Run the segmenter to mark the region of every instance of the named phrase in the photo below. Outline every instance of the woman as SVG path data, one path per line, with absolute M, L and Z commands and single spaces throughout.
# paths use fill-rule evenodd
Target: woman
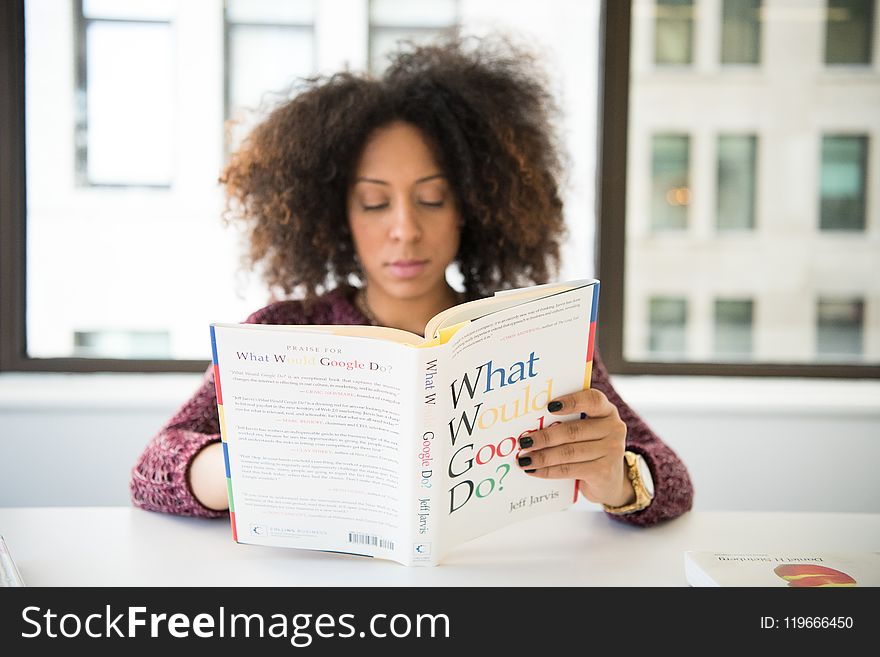
M 302 299 L 278 301 L 254 313 L 247 322 L 277 324 L 376 324 L 422 333 L 429 318 L 454 304 L 502 289 L 546 282 L 557 267 L 564 224 L 558 188 L 561 167 L 551 128 L 554 106 L 532 59 L 503 43 L 453 41 L 398 54 L 381 79 L 347 73 L 310 81 L 305 89 L 273 111 L 233 157 L 222 178 L 228 194 L 228 219 L 246 225 L 250 240 L 249 264 L 260 267 L 267 283 L 284 297 L 298 291 Z M 618 396 L 597 353 L 590 389 L 554 399 L 547 410 L 563 414 L 582 413 L 582 418 L 529 434 L 521 440 L 520 468 L 534 477 L 577 479 L 583 496 L 604 506 L 610 516 L 635 525 L 650 525 L 691 509 L 693 490 L 685 465 Z M 223 516 L 227 505 L 215 391 L 210 368 L 199 390 L 154 438 L 133 469 L 131 488 L 134 504 L 147 509 L 207 517 Z M 459 265 L 465 290 L 457 293 L 445 279 L 449 264 Z

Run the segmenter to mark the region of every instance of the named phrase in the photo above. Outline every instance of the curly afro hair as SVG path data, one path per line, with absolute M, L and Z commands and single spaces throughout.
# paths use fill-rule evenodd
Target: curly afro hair
M 468 298 L 487 296 L 501 289 L 545 282 L 559 270 L 559 243 L 565 232 L 559 188 L 562 164 L 552 124 L 558 111 L 534 57 L 503 39 L 464 39 L 452 34 L 433 46 L 403 46 L 380 77 L 346 72 L 302 81 L 297 94 L 281 103 L 249 134 L 220 177 L 227 193 L 226 222 L 243 224 L 250 247 L 244 259 L 249 267 L 258 267 L 270 289 L 289 297 L 296 289 L 307 301 L 356 277 L 363 282 L 348 223 L 346 200 L 362 149 L 373 131 L 397 119 L 413 124 L 435 145 L 439 164 L 448 177 L 463 220 L 457 261 Z

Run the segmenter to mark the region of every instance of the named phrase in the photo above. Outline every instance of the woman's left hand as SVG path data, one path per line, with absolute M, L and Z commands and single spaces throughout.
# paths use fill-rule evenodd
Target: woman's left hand
M 616 507 L 635 501 L 635 493 L 626 474 L 624 455 L 627 426 L 620 418 L 617 409 L 600 390 L 588 389 L 557 398 L 547 406 L 550 411 L 560 415 L 583 413 L 588 417 L 558 423 L 541 430 L 533 431 L 520 439 L 521 450 L 517 459 L 520 468 L 533 477 L 555 479 L 577 479 L 580 491 L 590 501 Z M 555 402 L 562 404 L 557 409 Z

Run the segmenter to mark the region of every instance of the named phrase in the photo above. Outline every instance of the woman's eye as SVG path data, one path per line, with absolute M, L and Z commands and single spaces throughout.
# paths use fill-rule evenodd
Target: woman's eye
M 388 202 L 384 203 L 370 205 L 364 204 L 363 203 L 362 208 L 365 211 L 371 211 L 380 210 L 388 207 Z
M 444 202 L 443 200 L 435 201 L 421 200 L 420 203 L 421 205 L 438 208 L 443 206 Z

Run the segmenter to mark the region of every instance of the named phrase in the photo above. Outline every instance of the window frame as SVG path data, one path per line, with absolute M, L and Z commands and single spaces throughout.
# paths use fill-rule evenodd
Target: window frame
M 28 356 L 26 340 L 26 233 L 27 212 L 26 203 L 25 92 L 25 15 L 24 0 L 13 0 L 0 4 L 0 87 L 7 91 L 0 95 L 0 134 L 4 135 L 0 142 L 0 372 L 138 372 L 142 373 L 205 372 L 210 360 L 173 360 L 66 358 L 35 358 Z
M 624 354 L 624 285 L 626 245 L 627 147 L 628 143 L 632 0 L 604 0 L 600 22 L 602 29 L 599 114 L 597 123 L 599 127 L 597 163 L 598 177 L 596 183 L 597 213 L 595 248 L 597 277 L 602 281 L 602 288 L 597 339 L 602 358 L 609 371 L 618 374 L 644 375 L 843 378 L 880 378 L 880 365 L 862 365 L 809 363 L 659 362 L 628 360 Z
M 604 1 L 601 15 L 602 47 L 599 87 L 600 92 L 596 192 L 597 221 L 595 246 L 597 275 L 602 281 L 602 302 L 598 343 L 606 366 L 614 373 L 625 374 L 855 378 L 880 378 L 880 365 L 689 363 L 626 361 L 623 356 L 623 278 L 625 270 L 625 227 L 630 43 L 632 0 Z M 28 357 L 26 346 L 26 259 L 25 72 L 25 47 L 24 0 L 0 3 L 0 87 L 7 91 L 0 95 L 0 124 L 4 138 L 0 140 L 0 372 L 204 372 L 210 360 L 149 360 Z

